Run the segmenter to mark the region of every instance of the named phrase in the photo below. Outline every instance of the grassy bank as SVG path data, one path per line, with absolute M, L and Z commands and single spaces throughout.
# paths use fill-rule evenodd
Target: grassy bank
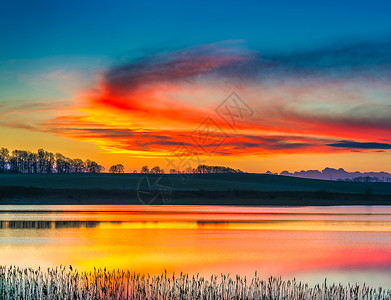
M 233 278 L 228 275 L 213 276 L 206 278 L 181 273 L 179 276 L 163 274 L 159 276 L 151 276 L 118 270 L 110 271 L 99 269 L 92 272 L 79 272 L 63 267 L 47 270 L 47 271 L 0 266 L 0 299 L 75 299 L 162 299 L 166 300 L 177 299 L 264 299 L 272 300 L 287 299 L 295 300 L 302 299 L 336 299 L 375 299 L 379 300 L 391 299 L 391 291 L 380 288 L 371 288 L 364 285 L 329 285 L 325 282 L 310 288 L 307 284 L 294 281 L 283 281 L 279 278 L 272 277 L 265 281 L 256 276 L 249 278 L 237 276 Z
M 274 175 L 254 174 L 211 174 L 181 175 L 148 175 L 148 183 L 144 174 L 34 174 L 30 175 L 12 174 L 1 174 L 0 179 L 0 203 L 5 204 L 138 204 L 149 201 L 144 199 L 140 200 L 140 192 L 147 192 L 156 197 L 151 204 L 184 204 L 245 205 L 391 205 L 391 183 L 366 183 L 344 182 L 309 179 L 298 178 Z M 170 193 L 162 195 L 163 189 L 167 189 Z

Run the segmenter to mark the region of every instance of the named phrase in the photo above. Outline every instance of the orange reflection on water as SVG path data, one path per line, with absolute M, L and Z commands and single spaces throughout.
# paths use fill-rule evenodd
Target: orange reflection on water
M 346 212 L 347 208 L 338 209 L 298 208 L 224 208 L 216 211 L 209 207 L 174 207 L 162 208 L 141 206 L 135 207 L 99 207 L 89 207 L 82 211 L 76 211 L 73 207 L 63 211 L 57 209 L 16 212 L 9 209 L 0 210 L 0 219 L 4 223 L 0 229 L 0 264 L 15 264 L 20 266 L 47 267 L 63 264 L 86 270 L 96 267 L 120 268 L 144 273 L 179 272 L 200 273 L 204 275 L 224 273 L 250 275 L 256 270 L 265 276 L 280 275 L 287 277 L 306 275 L 316 272 L 327 275 L 330 271 L 348 274 L 353 270 L 362 269 L 377 271 L 391 270 L 391 211 L 383 208 L 362 208 Z

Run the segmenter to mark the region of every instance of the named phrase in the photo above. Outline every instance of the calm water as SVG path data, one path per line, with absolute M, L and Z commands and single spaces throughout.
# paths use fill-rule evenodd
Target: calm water
M 198 206 L 12 206 L 0 205 L 0 265 L 38 266 L 45 267 L 70 264 L 79 269 L 89 269 L 95 266 L 113 268 L 128 268 L 138 272 L 160 273 L 164 271 L 198 273 L 203 275 L 224 273 L 250 275 L 256 270 L 263 276 L 280 275 L 284 278 L 296 278 L 313 284 L 323 281 L 326 276 L 330 282 L 355 282 L 391 288 L 391 207 L 369 207 L 283 208 L 269 207 L 265 208 Z

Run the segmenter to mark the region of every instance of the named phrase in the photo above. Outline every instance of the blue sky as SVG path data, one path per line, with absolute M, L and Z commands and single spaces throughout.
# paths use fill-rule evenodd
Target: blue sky
M 391 144 L 389 100 L 390 95 L 391 1 L 385 1 L 143 1 L 0 1 L 0 137 L 8 147 L 32 149 L 43 147 L 75 157 L 79 153 L 111 163 L 127 155 L 130 164 L 144 164 L 151 159 L 161 163 L 167 144 L 175 144 L 178 132 L 150 132 L 150 138 L 171 141 L 155 145 L 149 144 L 148 133 L 143 148 L 129 138 L 133 131 L 121 133 L 129 140 L 126 147 L 106 137 L 77 135 L 74 126 L 91 126 L 91 119 L 102 120 L 93 126 L 117 131 L 128 125 L 124 120 L 132 120 L 132 125 L 147 131 L 162 126 L 175 119 L 189 130 L 199 122 L 196 116 L 180 119 L 181 110 L 193 110 L 202 116 L 235 88 L 257 110 L 269 116 L 267 123 L 261 115 L 247 127 L 249 131 L 215 158 L 218 163 L 255 170 L 262 168 L 278 171 L 305 168 L 343 167 L 350 170 L 358 164 L 362 170 L 382 169 L 385 161 L 390 161 L 390 152 L 377 149 L 362 150 L 363 145 Z M 164 105 L 178 106 L 178 110 L 170 120 L 161 119 Z M 290 155 L 306 155 L 293 160 L 272 155 L 280 151 Z M 211 99 L 201 107 L 188 107 L 203 98 Z M 357 145 L 358 149 L 340 147 L 330 150 L 328 145 Z M 272 123 L 276 132 L 262 132 L 266 125 Z M 103 124 L 103 112 L 113 114 Z M 128 96 L 117 99 L 117 94 L 125 91 Z M 330 122 L 338 125 L 338 129 L 328 129 Z M 155 95 L 162 87 L 168 94 Z M 120 88 L 112 78 L 121 78 Z M 130 97 L 140 97 L 139 88 L 145 92 L 139 100 Z M 139 154 L 146 149 L 151 149 L 152 154 Z M 143 108 L 149 115 L 138 115 Z M 322 151 L 328 156 L 313 156 Z M 142 107 L 149 100 L 152 107 Z M 301 136 L 299 141 L 293 138 L 293 134 Z M 316 130 L 309 133 L 308 124 Z M 242 158 L 247 152 L 252 158 Z M 233 155 L 227 161 L 223 155 Z
M 2 8 L 0 14 L 0 23 L 2 44 L 0 55 L 1 60 L 14 59 L 37 58 L 56 55 L 102 55 L 112 57 L 124 55 L 135 55 L 139 52 L 157 51 L 162 49 L 209 43 L 225 40 L 245 40 L 251 48 L 281 50 L 311 46 L 315 43 L 325 44 L 340 39 L 365 39 L 391 34 L 390 10 L 391 5 L 390 1 L 198 1 L 191 2 L 175 1 L 2 1 Z

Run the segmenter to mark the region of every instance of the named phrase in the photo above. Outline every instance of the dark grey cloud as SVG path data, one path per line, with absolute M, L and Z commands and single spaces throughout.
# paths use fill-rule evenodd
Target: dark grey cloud
M 376 41 L 346 42 L 335 43 L 328 46 L 294 52 L 276 53 L 261 53 L 237 48 L 230 44 L 216 44 L 199 46 L 160 55 L 150 56 L 112 67 L 105 73 L 104 80 L 107 89 L 114 92 L 119 91 L 135 89 L 143 85 L 159 82 L 190 80 L 205 75 L 210 75 L 237 80 L 283 79 L 292 76 L 296 77 L 312 75 L 325 76 L 368 76 L 382 78 L 390 75 L 391 55 L 391 38 Z
M 391 62 L 391 38 L 390 40 L 376 41 L 371 41 L 344 43 L 336 43 L 326 47 L 305 51 L 289 53 L 287 54 L 266 56 L 267 59 L 277 65 L 284 65 L 287 69 L 306 70 L 312 70 L 316 71 L 323 70 L 336 69 L 343 71 L 358 68 L 368 68 L 382 66 L 387 67 Z
M 327 146 L 341 148 L 360 149 L 377 149 L 375 150 L 381 149 L 386 150 L 391 149 L 391 144 L 386 143 L 370 142 L 363 142 L 347 141 L 343 140 L 345 141 L 341 141 L 334 143 L 326 144 Z
M 182 132 L 148 131 L 141 131 L 124 128 L 62 128 L 60 132 L 64 132 L 69 136 L 75 136 L 81 138 L 94 138 L 107 140 L 108 143 L 119 144 L 123 147 L 135 150 L 138 149 L 157 149 L 170 147 L 174 152 L 176 147 L 189 147 L 202 150 L 202 147 L 215 147 L 214 143 L 210 145 L 206 142 L 205 146 L 195 143 L 190 136 L 190 132 L 186 133 Z M 221 138 L 221 144 L 214 153 L 226 155 L 231 154 L 238 150 L 247 150 L 252 149 L 252 151 L 263 150 L 287 150 L 308 148 L 315 146 L 324 145 L 323 140 L 310 137 L 300 137 L 299 139 L 295 136 L 284 135 L 267 137 L 254 135 L 232 134 L 227 137 L 223 134 L 216 134 L 213 138 Z

